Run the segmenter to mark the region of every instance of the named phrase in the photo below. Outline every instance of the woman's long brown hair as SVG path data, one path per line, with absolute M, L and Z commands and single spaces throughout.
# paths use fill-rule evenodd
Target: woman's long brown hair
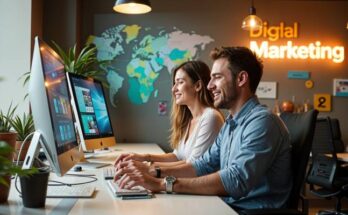
M 204 106 L 209 107 L 213 107 L 213 99 L 212 94 L 208 91 L 207 86 L 210 80 L 210 70 L 207 64 L 201 61 L 187 61 L 176 67 L 173 71 L 173 76 L 172 81 L 174 86 L 175 82 L 175 77 L 177 70 L 182 69 L 189 77 L 194 85 L 197 81 L 202 81 L 202 87 L 198 94 L 198 98 L 200 103 Z M 171 124 L 171 128 L 170 143 L 172 148 L 175 149 L 178 147 L 180 141 L 184 136 L 187 128 L 191 119 L 192 119 L 192 115 L 190 111 L 186 105 L 177 105 L 174 98 L 172 98 Z

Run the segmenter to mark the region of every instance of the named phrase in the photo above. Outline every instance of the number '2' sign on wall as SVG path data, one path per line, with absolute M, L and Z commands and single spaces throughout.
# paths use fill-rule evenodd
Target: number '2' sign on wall
M 331 95 L 329 94 L 314 94 L 314 108 L 318 110 L 319 111 L 326 112 L 330 112 L 331 110 Z

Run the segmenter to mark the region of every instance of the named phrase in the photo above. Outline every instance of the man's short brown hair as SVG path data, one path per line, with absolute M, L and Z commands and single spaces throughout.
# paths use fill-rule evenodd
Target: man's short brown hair
M 250 85 L 250 90 L 255 93 L 262 76 L 263 72 L 263 65 L 261 60 L 257 57 L 255 53 L 248 48 L 244 47 L 221 47 L 220 49 L 216 48 L 210 53 L 211 59 L 216 60 L 222 58 L 226 58 L 229 63 L 229 68 L 232 74 L 232 78 L 236 78 L 240 71 L 245 71 L 248 73 Z

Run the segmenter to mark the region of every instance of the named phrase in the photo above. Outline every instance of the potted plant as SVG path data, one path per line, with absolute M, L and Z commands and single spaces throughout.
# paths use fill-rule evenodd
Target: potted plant
M 111 61 L 104 60 L 106 61 L 98 61 L 97 56 L 96 58 L 97 49 L 94 45 L 88 44 L 82 49 L 80 53 L 76 53 L 76 45 L 73 47 L 68 49 L 66 53 L 56 42 L 52 41 L 58 54 L 63 61 L 65 71 L 72 73 L 78 74 L 86 77 L 90 77 L 95 79 L 101 81 L 104 87 L 109 87 L 109 84 L 105 78 L 106 71 L 103 68 Z M 23 84 L 26 85 L 30 78 L 30 72 L 27 72 L 22 75 L 23 80 Z
M 13 154 L 13 148 L 8 144 L 4 141 L 0 141 L 0 203 L 6 202 L 7 201 L 10 187 L 10 179 L 11 175 L 19 174 L 17 175 L 22 176 L 30 175 L 38 171 L 34 168 L 31 169 L 23 170 L 22 171 L 21 167 L 13 165 L 11 158 L 12 158 L 11 154 Z
M 15 147 L 14 160 L 17 160 L 17 157 L 19 161 L 24 161 L 26 154 L 30 144 L 31 138 L 32 140 L 31 135 L 29 138 L 29 135 L 33 133 L 35 130 L 33 118 L 31 114 L 28 114 L 24 113 L 22 117 L 22 118 L 17 115 L 10 121 L 10 123 L 12 127 L 17 133 L 17 137 Z M 23 145 L 22 151 L 21 152 L 19 157 L 19 154 L 20 150 L 22 146 Z
M 65 71 L 81 75 L 86 77 L 90 77 L 101 81 L 104 86 L 108 87 L 108 83 L 105 79 L 105 71 L 101 68 L 110 61 L 98 61 L 96 54 L 97 52 L 97 48 L 91 44 L 87 44 L 81 51 L 78 55 L 76 52 L 76 46 L 69 48 L 67 52 L 64 52 L 62 48 L 56 43 L 52 41 L 56 49 L 58 54 L 62 59 L 64 63 Z
M 12 102 L 6 113 L 4 113 L 1 109 L 0 112 L 0 141 L 4 141 L 8 143 L 12 147 L 14 148 L 15 147 L 16 139 L 16 133 L 11 131 L 11 121 L 13 117 L 15 111 L 17 107 L 17 106 L 12 107 Z

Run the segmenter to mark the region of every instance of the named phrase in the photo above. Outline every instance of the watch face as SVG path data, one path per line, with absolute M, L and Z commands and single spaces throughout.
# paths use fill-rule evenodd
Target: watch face
M 165 180 L 168 182 L 171 182 L 172 183 L 176 181 L 176 178 L 173 176 L 167 176 L 166 178 L 165 176 Z
M 172 193 L 173 191 L 173 184 L 175 183 L 176 179 L 174 176 L 167 176 L 163 179 L 165 180 L 165 184 L 166 192 L 168 193 Z

